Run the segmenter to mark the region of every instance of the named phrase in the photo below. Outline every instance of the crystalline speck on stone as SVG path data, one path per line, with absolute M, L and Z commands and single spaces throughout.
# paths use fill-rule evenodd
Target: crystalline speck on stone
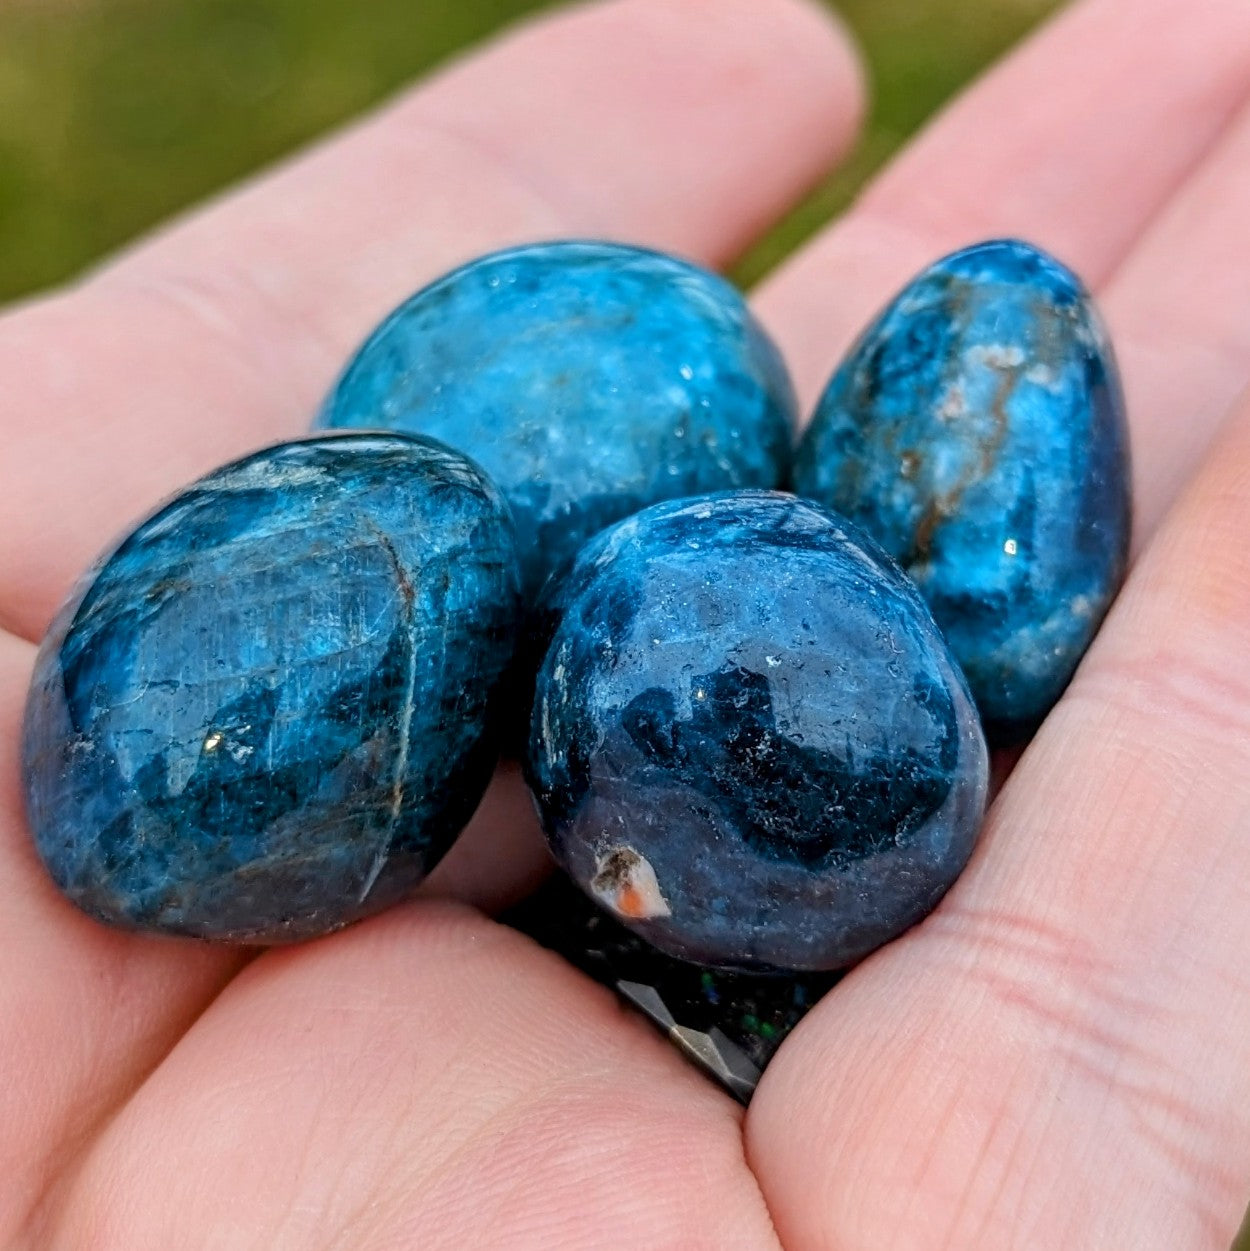
M 114 925 L 232 941 L 273 942 L 316 935 L 382 909 L 412 890 L 454 838 L 479 800 L 495 760 L 495 690 L 512 655 L 519 599 L 515 544 L 504 501 L 467 459 L 432 440 L 352 433 L 280 445 L 210 474 L 169 501 L 90 571 L 55 621 L 40 650 L 27 708 L 24 749 L 27 806 L 36 846 L 57 884 L 80 908 Z

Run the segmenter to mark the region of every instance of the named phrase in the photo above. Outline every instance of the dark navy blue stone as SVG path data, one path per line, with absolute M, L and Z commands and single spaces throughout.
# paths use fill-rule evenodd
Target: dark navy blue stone
M 855 346 L 827 388 L 796 457 L 795 489 L 842 512 L 868 530 L 917 582 L 967 676 L 992 739 L 1006 742 L 1031 732 L 1060 697 L 1124 578 L 1131 530 L 1128 438 L 1123 396 L 1110 344 L 1089 295 L 1070 271 L 1030 244 L 1000 240 L 962 250 L 927 269 L 901 292 Z
M 542 618 L 551 639 L 538 675 L 526 769 L 555 856 L 582 888 L 659 949 L 697 963 L 735 969 L 814 970 L 844 967 L 900 933 L 930 911 L 963 868 L 974 844 L 985 805 L 987 752 L 971 696 L 931 616 L 912 585 L 865 534 L 822 507 L 781 493 L 747 490 L 658 504 L 596 537 L 552 588 Z
M 382 428 L 428 433 L 473 456 L 499 484 L 515 513 L 526 598 L 532 603 L 550 571 L 566 562 L 597 530 L 659 500 L 732 487 L 778 485 L 788 473 L 796 406 L 787 372 L 775 348 L 731 284 L 680 259 L 609 243 L 553 242 L 523 247 L 480 258 L 420 291 L 382 323 L 360 349 L 324 405 L 320 426 Z
M 515 543 L 505 503 L 479 468 L 433 440 L 353 433 L 281 445 L 215 471 L 166 503 L 89 572 L 53 624 L 40 650 L 27 706 L 24 751 L 27 810 L 38 851 L 62 892 L 93 917 L 118 926 L 238 942 L 277 942 L 320 934 L 387 907 L 412 890 L 470 818 L 496 759 L 493 694 L 512 655 L 519 599 Z

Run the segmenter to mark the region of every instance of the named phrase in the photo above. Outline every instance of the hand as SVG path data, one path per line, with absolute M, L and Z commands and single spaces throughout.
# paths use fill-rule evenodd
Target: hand
M 846 1251 L 1226 1250 L 1250 1190 L 1250 408 L 1250 184 L 1250 9 L 1243 0 L 1083 0 L 942 116 L 849 212 L 758 291 L 757 308 L 782 341 L 808 403 L 859 326 L 910 272 L 961 242 L 1011 232 L 1050 247 L 1095 285 L 1120 347 L 1134 426 L 1140 557 L 1130 582 L 1080 673 L 998 797 L 975 861 L 932 919 L 855 970 L 781 1048 L 747 1116 L 600 988 L 463 903 L 428 898 L 323 941 L 258 957 L 105 931 L 58 898 L 34 858 L 23 824 L 15 744 L 34 643 L 74 575 L 114 531 L 170 489 L 242 450 L 300 432 L 342 358 L 387 306 L 450 264 L 498 244 L 540 236 L 609 235 L 725 261 L 843 151 L 855 127 L 859 80 L 845 42 L 816 11 L 791 0 L 617 0 L 547 19 L 454 67 L 375 119 L 142 246 L 72 289 L 11 312 L 0 324 L 5 455 L 0 462 L 0 694 L 5 730 L 0 850 L 0 1247 L 63 1249 L 512 1248 Z M 542 860 L 516 777 L 507 775 L 427 891 L 489 906 L 524 889 Z

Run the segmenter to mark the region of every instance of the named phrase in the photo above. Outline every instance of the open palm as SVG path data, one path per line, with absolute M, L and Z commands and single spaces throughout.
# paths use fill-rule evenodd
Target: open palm
M 1098 290 L 1121 352 L 1134 430 L 1139 560 L 1087 663 L 999 795 L 973 865 L 931 919 L 854 971 L 786 1041 L 745 1115 L 600 988 L 476 910 L 518 895 L 541 871 L 542 853 L 515 774 L 502 775 L 472 829 L 426 888 L 427 898 L 323 941 L 258 956 L 100 929 L 58 898 L 33 856 L 23 822 L 15 744 L 36 639 L 75 573 L 111 533 L 178 484 L 248 448 L 300 432 L 346 351 L 390 304 L 457 260 L 509 241 L 552 236 L 616 236 L 722 262 L 757 234 L 846 148 L 860 107 L 856 66 L 842 36 L 800 0 L 613 0 L 544 20 L 459 64 L 351 133 L 148 243 L 72 289 L 0 319 L 0 531 L 0 743 L 0 1247 L 83 1251 L 524 1248 L 621 1251 L 1227 1250 L 1250 1188 L 1250 477 L 1250 290 L 1250 7 L 1242 0 L 1082 0 L 947 112 L 848 213 L 757 292 L 756 308 L 781 340 L 808 401 L 862 322 L 909 273 L 956 244 L 1003 233 L 1030 237 L 1079 269 Z

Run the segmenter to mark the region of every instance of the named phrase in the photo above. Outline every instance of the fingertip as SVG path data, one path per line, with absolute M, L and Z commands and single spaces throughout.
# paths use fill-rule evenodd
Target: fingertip
M 738 7 L 757 15 L 761 9 L 775 12 L 774 28 L 782 45 L 782 62 L 788 66 L 796 90 L 806 91 L 829 125 L 827 135 L 832 159 L 844 154 L 857 138 L 866 116 L 870 94 L 869 70 L 857 37 L 842 14 L 829 5 L 811 0 L 770 0 L 762 5 L 751 0 L 734 0 Z
M 506 136 L 510 163 L 525 168 L 531 181 L 572 211 L 580 229 L 664 247 L 716 265 L 732 259 L 827 172 L 855 141 L 864 113 L 864 71 L 853 37 L 827 7 L 807 0 L 602 0 L 555 11 L 520 27 L 484 55 L 479 53 L 448 73 L 426 100 L 463 135 Z M 715 229 L 709 228 L 709 207 L 724 206 Z M 569 98 L 585 101 L 588 112 L 566 108 Z M 587 143 L 587 116 L 594 116 L 594 143 Z M 610 94 L 614 107 L 593 107 Z
M 866 92 L 866 69 L 856 38 L 844 18 L 828 4 L 815 0 L 615 0 L 622 14 L 644 26 L 659 26 L 667 21 L 684 41 L 738 60 L 741 73 L 767 75 L 771 87 L 807 101 L 808 107 L 835 123 L 845 141 L 862 119 Z
M 865 61 L 850 27 L 829 5 L 812 0 L 617 0 L 622 17 L 687 55 L 697 53 L 702 66 L 697 78 L 674 74 L 667 81 L 673 94 L 665 107 L 689 109 L 692 95 L 719 102 L 716 112 L 710 111 L 706 148 L 721 148 L 727 173 L 744 152 L 753 154 L 756 173 L 754 203 L 744 195 L 742 180 L 725 181 L 723 191 L 709 181 L 706 194 L 738 205 L 739 231 L 713 248 L 708 260 L 723 264 L 732 260 L 774 223 L 780 211 L 795 203 L 845 157 L 859 137 L 867 110 L 868 84 Z M 699 255 L 706 250 L 706 233 L 673 241 L 676 249 Z
M 709 62 L 718 61 L 737 87 L 765 86 L 769 91 L 761 103 L 781 92 L 790 102 L 803 101 L 808 109 L 831 124 L 827 137 L 832 146 L 845 145 L 863 120 L 867 90 L 867 69 L 857 39 L 843 16 L 823 0 L 593 0 L 577 9 L 558 9 L 540 21 L 563 26 L 573 36 L 579 18 L 593 24 L 597 35 L 608 22 L 618 27 L 618 33 L 639 38 L 661 53 L 667 48 L 680 52 L 689 66 L 692 53 Z

